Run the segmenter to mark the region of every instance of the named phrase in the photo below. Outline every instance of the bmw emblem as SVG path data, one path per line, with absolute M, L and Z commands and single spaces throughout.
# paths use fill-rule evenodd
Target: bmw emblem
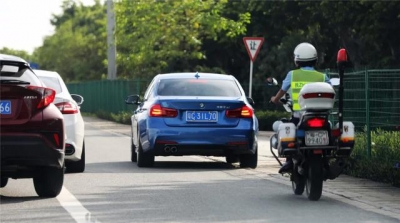
M 203 108 L 204 106 L 204 104 L 202 103 L 200 103 L 200 107 Z

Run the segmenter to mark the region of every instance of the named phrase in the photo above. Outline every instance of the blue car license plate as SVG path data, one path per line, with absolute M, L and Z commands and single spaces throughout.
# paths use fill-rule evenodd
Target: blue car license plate
M 0 114 L 5 115 L 11 114 L 11 101 L 7 100 L 3 100 L 1 101 L 0 102 Z
M 189 122 L 217 122 L 218 120 L 218 112 L 216 111 L 187 111 L 186 116 L 186 121 Z

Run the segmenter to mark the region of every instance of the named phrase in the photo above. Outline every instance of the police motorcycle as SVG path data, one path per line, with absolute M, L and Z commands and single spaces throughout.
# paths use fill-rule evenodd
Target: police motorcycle
M 326 83 L 309 83 L 304 85 L 300 91 L 298 100 L 301 110 L 300 120 L 297 126 L 285 119 L 273 123 L 273 129 L 275 133 L 270 137 L 270 144 L 271 152 L 281 166 L 283 165 L 279 159 L 289 157 L 294 161 L 293 170 L 289 173 L 293 191 L 297 195 L 302 195 L 305 189 L 309 200 L 318 201 L 322 194 L 323 182 L 327 180 L 332 180 L 338 177 L 343 171 L 345 164 L 344 160 L 349 157 L 354 146 L 354 126 L 352 122 L 348 121 L 343 121 L 343 80 L 344 68 L 347 62 L 347 54 L 345 49 L 341 49 L 338 53 L 339 78 L 331 78 L 332 85 L 338 85 L 339 89 L 339 99 L 338 112 L 331 112 L 334 107 L 336 93 L 332 86 Z M 287 94 L 280 100 L 287 112 L 293 112 L 291 97 Z M 328 117 L 336 115 L 339 121 L 333 126 Z M 269 85 L 278 85 L 274 78 L 269 78 Z M 277 151 L 278 155 L 273 151 Z

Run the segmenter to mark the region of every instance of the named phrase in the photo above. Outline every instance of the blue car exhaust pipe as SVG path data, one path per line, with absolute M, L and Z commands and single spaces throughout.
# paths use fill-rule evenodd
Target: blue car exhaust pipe
M 171 151 L 172 153 L 176 153 L 178 151 L 177 148 L 178 147 L 173 146 L 175 147 L 171 147 Z

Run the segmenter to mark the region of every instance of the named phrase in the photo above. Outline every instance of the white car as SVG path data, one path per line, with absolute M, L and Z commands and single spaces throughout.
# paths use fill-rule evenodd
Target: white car
M 70 94 L 61 76 L 56 71 L 34 70 L 35 73 L 44 84 L 56 91 L 56 96 L 53 103 L 57 106 L 63 115 L 66 131 L 65 161 L 67 170 L 69 172 L 83 172 L 85 168 L 85 158 L 84 129 L 84 122 L 80 110 L 80 106 L 83 102 L 83 97 L 76 94 Z

